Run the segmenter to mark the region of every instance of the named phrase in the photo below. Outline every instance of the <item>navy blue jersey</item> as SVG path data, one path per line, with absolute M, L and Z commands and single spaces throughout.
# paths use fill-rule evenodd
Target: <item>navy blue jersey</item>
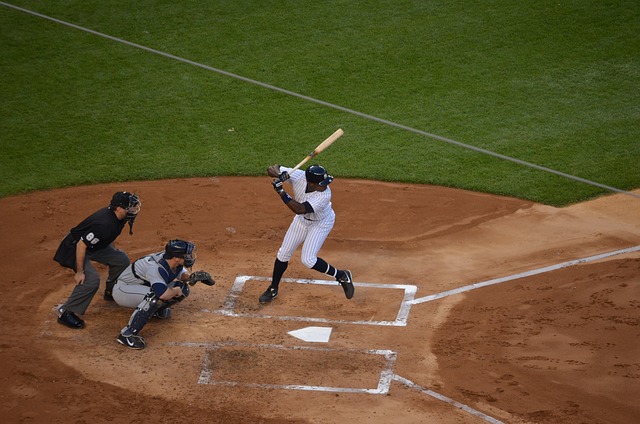
M 76 258 L 76 244 L 81 240 L 85 243 L 89 251 L 94 251 L 102 249 L 111 244 L 121 233 L 126 221 L 124 220 L 119 220 L 114 211 L 107 206 L 97 211 L 85 219 L 67 234 L 60 244 L 54 256 L 54 260 L 63 266 L 75 270 L 77 269 Z
M 86 245 L 89 250 L 99 250 L 104 248 L 111 244 L 120 234 L 125 224 L 125 220 L 119 220 L 114 211 L 108 207 L 105 207 L 92 214 L 75 227 L 70 230 L 72 240 L 76 242 L 82 240 Z

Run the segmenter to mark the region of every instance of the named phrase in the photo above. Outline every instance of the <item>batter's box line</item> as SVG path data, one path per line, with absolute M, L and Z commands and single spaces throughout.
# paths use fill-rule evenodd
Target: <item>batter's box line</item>
M 249 344 L 234 342 L 204 343 L 184 342 L 171 344 L 178 346 L 202 348 L 213 350 L 231 346 L 260 349 L 271 349 L 305 351 L 324 352 L 339 352 L 353 354 L 379 355 L 384 357 L 386 362 L 380 373 L 378 384 L 376 388 L 349 388 L 339 387 L 284 384 L 244 383 L 235 381 L 215 380 L 208 351 L 204 356 L 200 375 L 198 379 L 198 384 L 256 388 L 330 392 L 345 393 L 384 394 L 389 393 L 391 383 L 394 377 L 393 370 L 397 357 L 397 352 L 389 350 L 363 350 L 347 349 L 341 350 L 322 347 L 298 346 L 287 346 L 271 344 Z
M 380 373 L 378 385 L 375 389 L 304 385 L 285 384 L 245 383 L 235 381 L 215 380 L 208 352 L 204 355 L 200 374 L 198 378 L 198 384 L 250 388 L 329 392 L 340 393 L 358 393 L 380 395 L 386 395 L 390 393 L 391 383 L 395 381 L 417 391 L 441 401 L 492 424 L 505 424 L 498 420 L 468 406 L 418 384 L 410 380 L 393 373 L 397 357 L 397 352 L 390 350 L 377 350 L 335 349 L 323 347 L 297 346 L 286 346 L 274 344 L 254 344 L 235 342 L 174 342 L 167 345 L 193 348 L 218 349 L 231 346 L 232 347 L 263 349 L 272 349 L 323 352 L 345 352 L 351 354 L 359 354 L 380 355 L 384 356 L 386 362 Z
M 406 326 L 409 313 L 417 290 L 417 286 L 413 285 L 381 284 L 361 282 L 353 282 L 354 286 L 359 287 L 366 287 L 380 289 L 399 289 L 404 290 L 404 295 L 397 314 L 395 321 L 355 320 L 357 321 L 295 316 L 275 316 L 253 313 L 241 313 L 235 312 L 236 303 L 240 296 L 244 288 L 245 283 L 250 280 L 261 281 L 271 281 L 269 277 L 251 276 L 238 276 L 225 299 L 223 308 L 212 311 L 203 308 L 203 312 L 210 312 L 227 316 L 236 317 L 245 317 L 293 321 L 316 322 L 320 323 L 339 324 L 378 325 L 379 326 Z M 291 283 L 325 285 L 335 286 L 337 281 L 306 279 L 284 278 L 282 281 Z

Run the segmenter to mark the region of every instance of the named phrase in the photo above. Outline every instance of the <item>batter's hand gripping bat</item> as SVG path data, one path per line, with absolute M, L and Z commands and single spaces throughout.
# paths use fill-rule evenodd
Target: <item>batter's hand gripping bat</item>
M 298 169 L 308 161 L 312 158 L 319 154 L 327 148 L 340 137 L 344 134 L 343 129 L 338 129 L 331 135 L 321 143 L 304 159 L 294 167 L 290 173 Z

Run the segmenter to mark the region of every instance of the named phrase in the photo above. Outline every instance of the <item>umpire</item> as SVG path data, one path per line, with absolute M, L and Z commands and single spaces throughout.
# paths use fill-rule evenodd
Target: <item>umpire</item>
M 58 310 L 58 322 L 70 328 L 79 329 L 85 327 L 85 322 L 76 314 L 84 314 L 100 285 L 100 276 L 91 263 L 91 260 L 108 266 L 108 275 L 104 297 L 108 300 L 112 300 L 111 291 L 117 278 L 130 263 L 129 258 L 126 253 L 115 248 L 112 244 L 120 234 L 125 224 L 129 223 L 130 234 L 132 234 L 133 223 L 140 210 L 141 202 L 136 194 L 124 191 L 114 193 L 109 206 L 100 209 L 85 219 L 68 233 L 60 244 L 53 259 L 65 267 L 73 269 L 75 273 L 74 278 L 76 285 L 68 299 Z

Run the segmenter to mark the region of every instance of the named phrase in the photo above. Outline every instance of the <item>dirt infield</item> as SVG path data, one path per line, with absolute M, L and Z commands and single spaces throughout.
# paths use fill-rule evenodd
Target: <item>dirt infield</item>
M 334 266 L 352 269 L 357 290 L 353 299 L 346 300 L 339 285 L 300 264 L 298 252 L 292 260 L 278 297 L 271 305 L 260 306 L 256 299 L 266 287 L 276 252 L 292 216 L 274 194 L 267 178 L 226 177 L 113 184 L 56 190 L 0 199 L 4 238 L 0 251 L 4 260 L 1 273 L 3 338 L 0 348 L 0 414 L 6 423 L 127 423 L 136 422 L 243 423 L 561 423 L 632 423 L 640 416 L 640 250 L 640 200 L 620 194 L 561 209 L 509 198 L 435 187 L 337 179 L 332 185 L 337 224 L 319 254 Z M 144 203 L 132 237 L 125 230 L 115 244 L 133 259 L 161 249 L 168 238 L 184 238 L 196 242 L 200 254 L 195 268 L 209 270 L 218 283 L 213 287 L 194 285 L 191 296 L 175 309 L 170 321 L 151 321 L 142 332 L 148 347 L 140 352 L 126 349 L 114 340 L 132 312 L 103 300 L 100 291 L 84 316 L 86 329 L 72 330 L 57 324 L 54 309 L 72 292 L 72 274 L 51 260 L 64 233 L 91 212 L 106 205 L 115 190 L 135 191 Z M 328 342 L 306 342 L 288 333 L 309 327 L 331 329 Z M 594 259 L 611 251 L 619 254 Z

